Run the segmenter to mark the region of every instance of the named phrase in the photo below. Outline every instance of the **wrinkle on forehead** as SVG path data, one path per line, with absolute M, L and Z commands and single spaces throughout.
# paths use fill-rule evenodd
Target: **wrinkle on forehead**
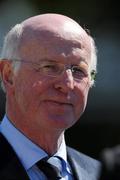
M 38 39 L 40 35 L 41 36 L 46 37 L 48 33 L 49 37 L 50 37 L 51 34 L 52 38 L 55 36 L 58 36 L 62 38 L 67 39 L 69 40 L 70 38 L 75 41 L 76 39 L 77 41 L 80 39 L 86 37 L 88 38 L 89 37 L 83 28 L 76 22 L 72 19 L 63 15 L 55 14 L 42 14 L 44 15 L 40 15 L 32 17 L 26 20 L 22 23 L 24 27 L 24 34 L 26 31 L 26 37 L 27 35 L 33 37 L 35 32 L 38 36 Z
M 90 51 L 90 39 L 89 37 L 82 27 L 73 20 L 65 16 L 60 15 L 56 15 L 50 14 L 52 15 L 42 15 L 31 18 L 23 22 L 24 29 L 23 30 L 23 34 L 21 38 L 21 41 L 20 46 L 25 49 L 25 46 L 29 47 L 29 53 L 33 49 L 40 48 L 45 51 L 55 50 L 56 52 L 69 54 L 74 49 L 86 49 L 89 53 Z
M 52 28 L 57 29 L 63 26 L 63 25 L 68 23 L 77 27 L 78 27 L 79 30 L 81 28 L 82 29 L 80 25 L 77 22 L 70 18 L 66 16 L 57 14 L 53 14 L 49 13 L 51 14 L 45 14 L 32 17 L 22 22 L 23 25 L 26 26 L 30 26 L 35 28 L 37 27 L 41 28 L 44 27 L 42 28 L 49 27 L 54 27 Z

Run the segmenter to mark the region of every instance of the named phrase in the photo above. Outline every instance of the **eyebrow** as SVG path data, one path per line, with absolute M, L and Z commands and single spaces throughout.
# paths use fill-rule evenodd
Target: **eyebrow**
M 54 59 L 42 58 L 44 59 L 39 59 L 39 61 L 35 63 L 38 64 L 42 61 L 46 61 L 58 63 L 63 64 L 65 63 L 61 62 L 60 62 Z M 80 65 L 82 61 L 84 63 L 88 66 L 89 66 L 89 65 L 85 59 L 81 58 L 80 59 L 80 60 L 77 64 L 77 61 L 72 63 L 71 61 L 71 64 L 77 65 L 75 64 Z M 34 63 L 34 62 L 33 61 L 33 63 Z
M 80 62 L 83 62 L 87 65 L 89 65 L 86 60 L 82 59 L 81 58 Z
M 44 59 L 38 59 L 40 60 L 36 63 L 40 63 L 42 61 L 48 61 L 52 62 L 56 62 L 58 61 L 51 59 L 46 59 L 48 58 Z

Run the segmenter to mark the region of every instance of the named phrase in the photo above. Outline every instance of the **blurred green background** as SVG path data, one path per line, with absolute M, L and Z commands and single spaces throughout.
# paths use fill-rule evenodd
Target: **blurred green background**
M 66 132 L 66 138 L 67 144 L 83 152 L 96 158 L 98 158 L 101 151 L 106 147 L 111 147 L 116 145 L 120 143 L 120 77 L 120 7 L 117 1 L 113 0 L 106 0 L 102 1 L 96 0 L 20 0 L 22 1 L 14 0 L 0 0 L 0 49 L 1 49 L 3 41 L 5 35 L 11 27 L 29 17 L 35 15 L 45 13 L 58 13 L 66 15 L 72 18 L 78 22 L 84 27 L 90 30 L 92 36 L 94 37 L 98 51 L 98 72 L 95 85 L 90 91 L 87 108 L 85 112 L 78 123 L 73 127 Z M 3 116 L 5 111 L 5 96 L 0 88 L 0 120 Z

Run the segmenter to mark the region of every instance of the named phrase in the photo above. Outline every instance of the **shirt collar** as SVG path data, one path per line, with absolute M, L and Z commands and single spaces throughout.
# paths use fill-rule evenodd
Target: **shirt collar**
M 27 170 L 33 166 L 36 162 L 45 157 L 49 155 L 43 150 L 35 144 L 17 129 L 15 127 L 8 119 L 5 115 L 1 123 L 0 128 L 1 133 L 3 134 L 11 145 L 18 156 L 20 160 L 25 168 Z M 67 166 L 66 144 L 65 143 L 64 137 L 61 145 L 59 149 L 55 155 L 61 157 L 66 163 Z

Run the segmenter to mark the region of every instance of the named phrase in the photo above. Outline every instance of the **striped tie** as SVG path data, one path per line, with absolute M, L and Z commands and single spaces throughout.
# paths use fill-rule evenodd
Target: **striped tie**
M 58 167 L 61 165 L 58 164 L 56 167 L 56 161 L 58 163 L 60 163 L 60 159 L 59 159 L 55 157 L 50 157 L 52 158 L 47 159 L 49 158 L 44 158 L 37 163 L 37 167 L 44 173 L 49 180 L 57 180 L 61 178 L 62 177 L 60 173 L 60 171 Z M 52 161 L 52 165 L 51 163 Z

